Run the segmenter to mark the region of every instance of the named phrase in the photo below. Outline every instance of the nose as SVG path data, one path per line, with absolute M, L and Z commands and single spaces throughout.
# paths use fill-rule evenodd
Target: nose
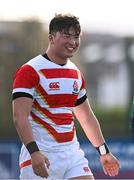
M 76 43 L 75 38 L 74 37 L 70 37 L 69 42 L 71 45 L 75 45 Z

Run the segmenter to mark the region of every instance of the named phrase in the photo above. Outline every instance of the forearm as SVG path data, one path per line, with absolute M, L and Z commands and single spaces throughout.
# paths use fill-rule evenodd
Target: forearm
M 93 145 L 93 146 L 97 147 L 103 144 L 105 141 L 103 136 L 102 133 L 99 123 L 95 116 L 92 114 L 88 117 L 87 121 L 86 119 L 83 121 L 82 122 L 80 121 L 81 126 L 83 129 L 86 135 L 90 141 Z
M 26 145 L 31 142 L 35 140 L 33 136 L 32 129 L 30 124 L 27 118 L 28 117 L 23 116 L 21 117 L 14 117 L 14 123 L 19 136 L 23 144 L 24 143 Z
M 93 145 L 93 146 L 97 147 L 103 144 L 104 142 L 104 138 L 102 134 L 100 126 L 98 121 L 92 110 L 88 101 L 88 98 L 85 102 L 80 105 L 75 107 L 74 109 L 74 113 L 78 121 L 80 122 L 81 126 L 83 129 L 88 138 L 91 142 Z
M 31 111 L 32 106 L 33 102 L 33 100 L 31 98 L 21 97 L 19 98 L 18 98 L 14 100 L 13 101 L 12 105 L 13 113 L 13 120 L 17 131 L 20 138 L 23 144 L 24 143 L 26 146 L 29 142 L 34 141 L 34 139 L 31 126 L 28 120 L 28 117 Z

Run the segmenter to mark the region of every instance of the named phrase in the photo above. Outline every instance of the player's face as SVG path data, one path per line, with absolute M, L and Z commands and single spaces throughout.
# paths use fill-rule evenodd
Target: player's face
M 65 59 L 72 57 L 74 53 L 78 49 L 80 42 L 80 35 L 75 32 L 74 28 L 70 28 L 68 32 L 63 32 L 65 31 L 59 32 L 57 32 L 54 36 L 53 42 L 53 46 L 55 50 L 55 52 L 60 58 Z

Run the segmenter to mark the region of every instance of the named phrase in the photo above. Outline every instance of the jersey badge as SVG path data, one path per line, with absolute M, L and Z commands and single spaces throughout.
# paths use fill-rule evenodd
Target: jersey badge
M 74 81 L 73 88 L 73 92 L 71 93 L 75 94 L 78 94 L 78 85 L 77 81 Z

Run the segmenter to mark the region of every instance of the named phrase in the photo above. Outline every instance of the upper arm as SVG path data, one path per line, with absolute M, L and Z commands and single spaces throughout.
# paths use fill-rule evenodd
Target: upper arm
M 13 112 L 13 116 L 16 120 L 17 117 L 17 119 L 22 116 L 28 117 L 30 113 L 33 103 L 33 100 L 31 98 L 23 97 L 18 97 L 20 98 L 15 98 L 17 99 L 13 100 L 12 104 Z
M 31 110 L 33 102 L 33 97 L 36 86 L 39 84 L 39 77 L 36 71 L 29 65 L 25 64 L 17 71 L 14 77 L 13 88 L 12 97 L 13 95 L 13 115 L 14 117 L 19 116 L 19 117 L 23 115 L 27 115 L 28 116 Z
M 13 93 L 13 99 L 15 99 L 19 97 L 26 97 L 33 98 L 33 96 L 35 89 L 38 85 L 40 80 L 38 73 L 29 65 L 25 64 L 27 65 L 23 65 L 16 73 L 14 77 L 13 86 L 13 90 L 12 95 Z
M 39 76 L 33 67 L 27 64 L 24 65 L 20 68 L 18 70 L 15 74 L 14 76 L 13 89 L 18 88 L 31 88 L 36 87 L 39 83 Z
M 83 102 L 83 103 L 73 108 L 73 112 L 78 121 L 82 121 L 89 120 L 89 119 L 91 116 L 92 114 L 93 116 L 93 113 L 89 103 L 88 98 Z

